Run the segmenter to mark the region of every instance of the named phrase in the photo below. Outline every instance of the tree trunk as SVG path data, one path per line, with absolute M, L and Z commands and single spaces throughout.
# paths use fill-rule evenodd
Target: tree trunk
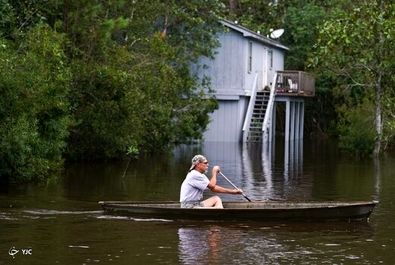
M 239 6 L 239 1 L 237 0 L 229 0 L 229 9 L 231 13 L 236 14 L 237 14 L 237 10 Z
M 383 131 L 382 112 L 382 101 L 382 90 L 381 83 L 382 75 L 380 72 L 378 78 L 376 85 L 376 89 L 375 106 L 375 121 L 376 137 L 374 149 L 374 153 L 373 151 L 374 156 L 378 156 L 380 152 Z
M 383 134 L 382 99 L 383 94 L 382 79 L 384 72 L 380 66 L 382 61 L 385 57 L 383 53 L 385 52 L 384 46 L 385 38 L 382 30 L 377 30 L 378 42 L 379 45 L 377 65 L 378 66 L 377 71 L 377 75 L 375 93 L 375 122 L 376 136 L 374 149 L 373 154 L 376 158 L 380 153 L 381 149 L 381 145 Z M 384 15 L 384 1 L 380 0 L 378 3 L 379 5 L 380 13 Z M 379 25 L 383 24 L 382 20 L 382 16 L 380 16 L 379 20 Z

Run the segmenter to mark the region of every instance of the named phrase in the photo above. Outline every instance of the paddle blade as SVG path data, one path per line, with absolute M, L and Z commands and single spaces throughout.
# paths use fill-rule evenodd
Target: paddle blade
M 247 199 L 249 202 L 253 202 L 244 194 L 242 194 L 246 200 Z

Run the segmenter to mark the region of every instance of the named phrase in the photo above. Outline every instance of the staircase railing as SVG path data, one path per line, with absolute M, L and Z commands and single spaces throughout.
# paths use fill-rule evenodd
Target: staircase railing
M 275 73 L 270 91 L 270 95 L 264 118 L 262 129 L 263 137 L 263 142 L 267 142 L 268 138 L 270 122 L 272 115 L 273 108 L 275 95 L 276 89 L 277 77 L 277 73 Z
M 243 141 L 246 142 L 247 140 L 248 132 L 250 125 L 251 120 L 256 97 L 258 73 L 257 72 L 254 78 L 253 85 L 251 91 L 251 95 L 244 122 L 242 130 L 243 132 Z

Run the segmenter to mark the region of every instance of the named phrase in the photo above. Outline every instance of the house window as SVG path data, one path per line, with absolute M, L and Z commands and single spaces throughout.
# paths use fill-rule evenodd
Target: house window
M 269 60 L 269 66 L 271 70 L 273 67 L 273 50 L 269 50 L 268 52 Z
M 248 73 L 251 73 L 252 71 L 252 42 L 250 42 L 252 41 L 248 42 Z

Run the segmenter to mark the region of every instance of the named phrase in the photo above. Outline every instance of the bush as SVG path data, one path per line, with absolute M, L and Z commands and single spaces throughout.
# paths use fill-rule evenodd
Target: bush
M 154 36 L 147 44 L 150 56 L 144 58 L 145 62 L 140 62 L 137 54 L 126 50 L 121 47 L 114 47 L 105 60 L 105 64 L 97 61 L 82 62 L 75 59 L 72 65 L 74 79 L 71 97 L 76 122 L 71 130 L 67 155 L 69 159 L 78 160 L 110 159 L 123 157 L 132 150 L 134 155 L 144 153 L 148 153 L 166 149 L 174 143 L 184 142 L 189 139 L 201 137 L 204 129 L 209 121 L 207 113 L 211 111 L 217 106 L 213 100 L 206 99 L 195 89 L 198 84 L 190 75 L 187 66 L 172 66 L 168 60 L 169 47 Z
M 371 154 L 374 148 L 375 138 L 375 131 L 372 126 L 374 123 L 374 108 L 372 104 L 366 101 L 365 102 L 353 108 L 349 108 L 343 107 L 339 109 L 340 113 L 342 114 L 339 121 L 338 126 L 340 142 L 341 147 L 345 149 L 358 155 L 367 155 Z
M 63 36 L 53 31 L 48 26 L 39 25 L 31 29 L 18 47 L 13 47 L 13 43 L 0 39 L 0 157 L 0 175 L 10 178 L 11 182 L 34 181 L 43 180 L 62 165 L 62 153 L 65 147 L 65 139 L 68 134 L 68 128 L 70 121 L 68 99 L 70 73 L 66 65 L 62 47 L 64 40 Z

